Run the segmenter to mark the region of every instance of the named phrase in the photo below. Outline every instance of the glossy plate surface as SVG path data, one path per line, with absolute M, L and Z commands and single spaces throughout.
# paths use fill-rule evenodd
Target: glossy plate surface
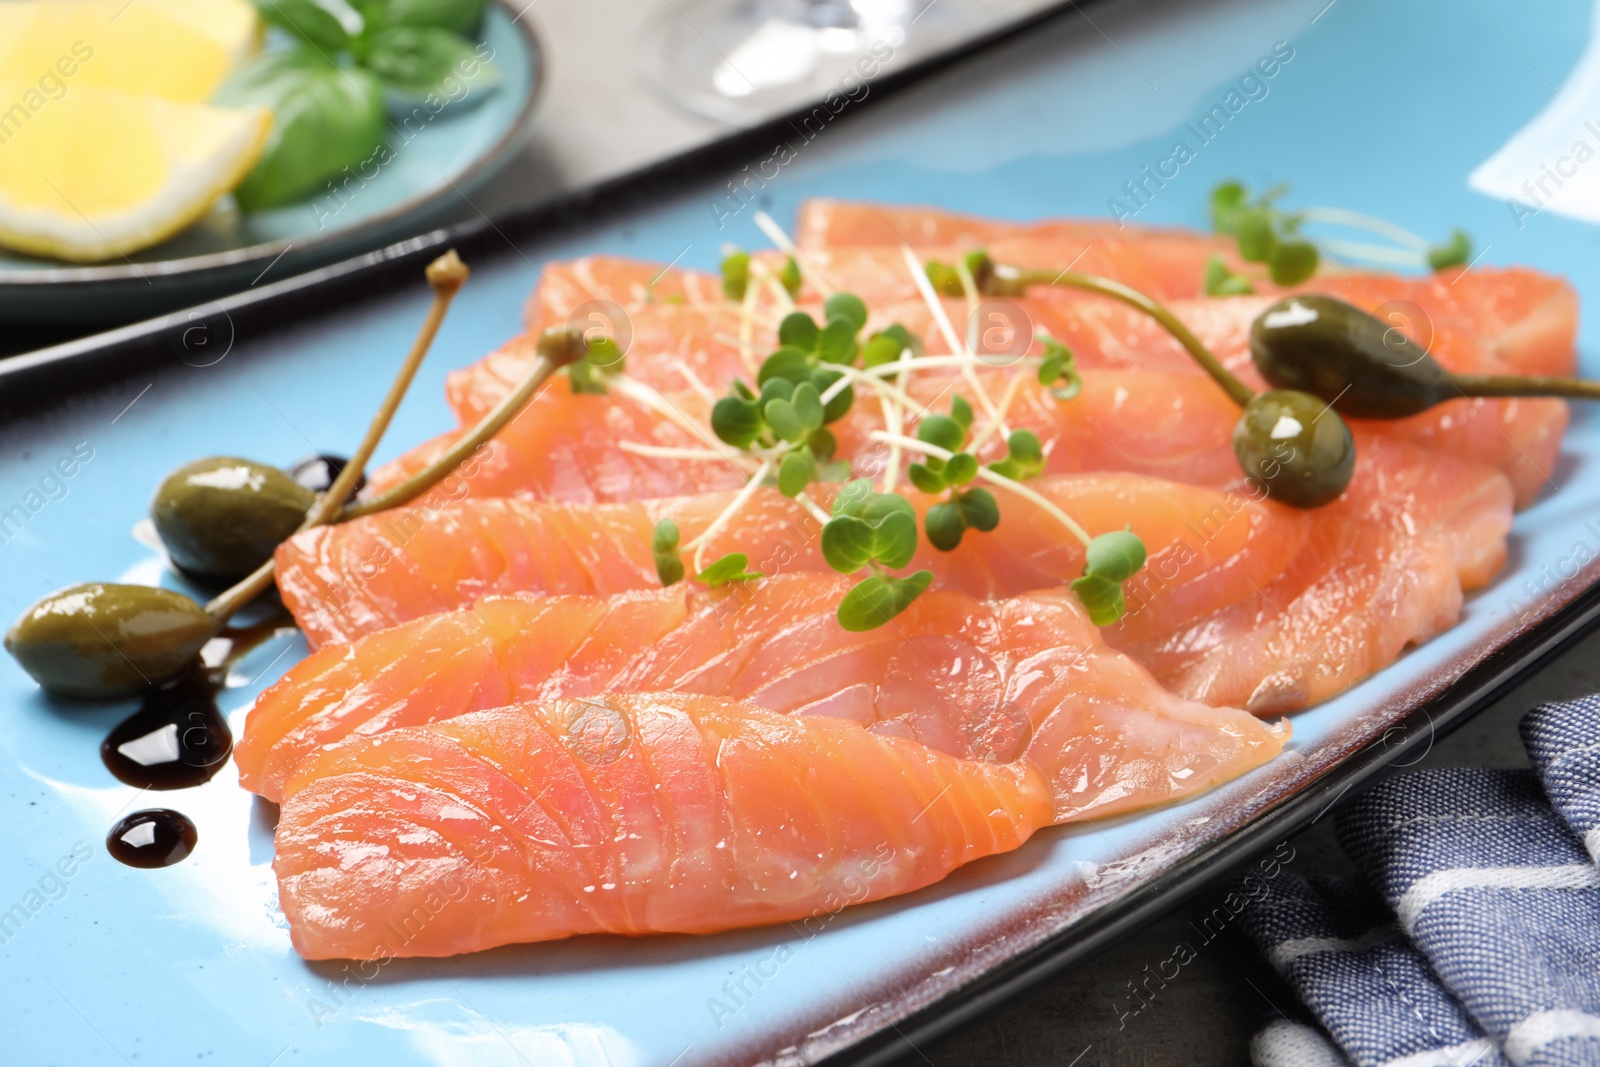
M 887 1056 L 897 1028 L 913 1035 L 1099 943 L 1225 861 L 1274 844 L 1388 753 L 1404 757 L 1591 617 L 1600 545 L 1600 417 L 1577 411 L 1551 491 L 1517 520 L 1508 570 L 1469 600 L 1462 624 L 1335 700 L 1296 717 L 1292 750 L 1257 773 L 1191 802 L 1114 821 L 1044 831 L 1020 852 L 973 865 L 925 892 L 796 924 L 706 938 L 584 939 L 441 961 L 309 966 L 293 953 L 275 900 L 269 811 L 238 789 L 231 768 L 201 788 L 143 796 L 110 778 L 97 757 L 99 740 L 131 707 L 79 707 L 44 699 L 7 659 L 0 669 L 0 968 L 9 1061 L 55 1063 L 688 1065 Z M 1200 225 L 1210 185 L 1228 175 L 1295 183 L 1295 201 L 1357 207 L 1432 236 L 1465 225 L 1492 263 L 1526 263 L 1573 278 L 1589 308 L 1600 298 L 1594 229 L 1548 211 L 1518 223 L 1504 202 L 1470 190 L 1467 177 L 1547 105 L 1591 38 L 1590 10 L 1576 2 L 1543 6 L 1536 21 L 1511 0 L 1452 5 L 1341 1 L 1334 4 L 1092 7 L 1098 31 L 1073 11 L 977 59 L 838 119 L 788 161 L 759 194 L 781 221 L 809 194 L 929 203 L 1000 216 L 1101 215 L 1126 183 L 1169 156 L 1186 123 L 1222 104 L 1250 66 L 1284 40 L 1294 56 L 1141 210 L 1139 220 Z M 51 588 L 90 578 L 174 581 L 130 531 L 163 473 L 197 456 L 229 452 L 286 464 L 309 451 L 350 449 L 425 311 L 424 245 L 303 287 L 290 282 L 180 327 L 158 324 L 1 374 L 0 511 L 24 509 L 0 548 L 0 611 L 7 619 Z M 602 250 L 710 268 L 723 241 L 762 242 L 727 186 L 774 155 L 761 134 L 743 141 L 739 159 L 706 157 L 690 177 L 597 196 L 566 213 L 505 222 L 458 237 L 475 270 L 391 433 L 385 457 L 452 424 L 442 397 L 443 376 L 513 334 L 542 260 Z M 117 865 L 100 841 L 121 813 L 163 804 L 186 812 L 200 829 L 196 853 L 174 868 L 146 872 Z M 297 637 L 260 647 L 222 699 L 236 730 L 249 699 L 304 652 Z M 1594 324 L 1586 316 L 1581 342 L 1589 375 L 1600 375 Z M 76 448 L 94 453 L 69 479 L 51 473 Z M 65 879 L 51 869 L 78 846 L 92 856 Z
M 130 256 L 92 265 L 72 265 L 0 250 L 0 317 L 26 322 L 69 319 L 126 320 L 156 307 L 182 307 L 249 284 L 271 264 L 276 279 L 420 232 L 506 162 L 531 117 L 541 81 L 542 56 L 528 20 L 516 17 L 521 5 L 490 3 L 480 34 L 481 53 L 502 70 L 499 87 L 416 102 L 409 114 L 392 105 L 388 155 L 376 154 L 351 177 L 302 201 L 269 210 L 242 215 L 227 197 L 211 214 L 168 241 Z

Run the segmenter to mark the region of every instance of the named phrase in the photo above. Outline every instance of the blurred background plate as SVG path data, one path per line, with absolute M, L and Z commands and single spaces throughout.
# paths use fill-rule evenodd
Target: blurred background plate
M 505 0 L 487 10 L 481 35 L 505 79 L 494 92 L 448 104 L 428 122 L 392 137 L 393 159 L 372 177 L 311 199 L 272 210 L 241 214 L 228 196 L 207 217 L 170 240 L 117 262 L 80 266 L 0 251 L 0 319 L 12 323 L 117 323 L 159 314 L 253 286 L 267 276 L 282 278 L 415 234 L 442 220 L 463 198 L 494 175 L 511 157 L 539 97 L 544 63 L 531 23 Z

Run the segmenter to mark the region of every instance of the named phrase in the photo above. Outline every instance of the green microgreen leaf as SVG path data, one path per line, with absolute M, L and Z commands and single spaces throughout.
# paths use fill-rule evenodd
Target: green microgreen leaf
M 712 588 L 737 581 L 753 580 L 764 576 L 762 572 L 748 570 L 748 558 L 745 553 L 735 552 L 724 556 L 710 564 L 696 576 L 697 580 Z
M 1102 534 L 1092 540 L 1086 551 L 1086 572 L 1117 582 L 1126 581 L 1142 568 L 1146 560 L 1146 550 L 1141 540 L 1128 529 Z
M 1246 203 L 1246 192 L 1243 186 L 1234 180 L 1218 184 L 1211 193 L 1210 209 L 1213 226 L 1217 233 L 1231 235 L 1237 233 L 1240 213 Z
M 964 443 L 967 431 L 953 418 L 935 413 L 926 415 L 918 422 L 917 437 L 921 441 L 952 452 L 958 451 Z
M 755 402 L 740 396 L 727 396 L 719 399 L 713 407 L 710 420 L 713 431 L 719 439 L 736 448 L 745 448 L 755 442 L 765 428 L 760 409 Z
M 821 536 L 821 550 L 825 560 L 832 569 L 843 574 L 851 574 L 866 566 L 873 557 L 876 538 L 873 528 L 863 520 L 852 515 L 837 516 L 824 525 Z
M 778 276 L 780 283 L 791 298 L 798 296 L 802 282 L 802 278 L 799 264 L 793 256 L 788 256 Z
M 837 617 L 841 627 L 852 632 L 864 632 L 885 624 L 901 613 L 927 589 L 933 578 L 932 571 L 920 570 L 904 578 L 877 576 L 868 577 L 853 587 L 838 606 Z
M 1250 262 L 1268 262 L 1278 242 L 1269 211 L 1265 209 L 1252 209 L 1241 214 L 1238 223 L 1238 246 L 1241 257 Z
M 652 549 L 659 578 L 664 586 L 669 586 L 681 580 L 684 576 L 684 567 L 678 552 L 680 533 L 676 523 L 668 517 L 658 521 L 652 534 Z
M 863 366 L 869 368 L 896 361 L 905 346 L 895 339 L 880 333 L 872 336 L 861 348 Z
M 1070 586 L 1087 611 L 1092 622 L 1097 626 L 1109 626 L 1120 620 L 1126 614 L 1126 602 L 1121 584 L 1095 575 L 1086 575 L 1073 581 Z
M 1081 391 L 1084 382 L 1076 369 L 1074 353 L 1042 330 L 1036 336 L 1045 348 L 1038 373 L 1038 382 L 1049 389 L 1056 398 L 1064 401 L 1074 399 Z
M 959 274 L 950 264 L 937 260 L 928 260 L 925 266 L 925 271 L 935 292 L 945 297 L 961 297 L 965 291 Z
M 778 336 L 780 345 L 809 353 L 816 351 L 820 330 L 812 316 L 804 311 L 795 311 L 786 316 L 779 325 Z
M 986 489 L 979 487 L 966 490 L 957 495 L 955 502 L 966 525 L 981 532 L 989 532 L 996 528 L 1000 520 L 1000 512 L 994 496 Z
M 816 478 L 817 482 L 834 483 L 846 482 L 850 478 L 852 471 L 850 461 L 842 459 L 821 463 L 818 468 Z
M 1431 268 L 1436 271 L 1467 264 L 1471 260 L 1472 246 L 1470 236 L 1463 230 L 1455 228 L 1449 241 L 1429 249 L 1427 259 Z
M 765 359 L 758 373 L 757 384 L 763 386 L 772 378 L 782 378 L 796 384 L 811 380 L 813 367 L 807 352 L 793 346 L 784 346 L 779 348 Z
M 793 387 L 791 399 L 775 398 L 766 400 L 761 407 L 766 423 L 780 439 L 794 443 L 798 443 L 806 439 L 813 431 L 821 428 L 824 412 L 816 387 L 808 381 Z
M 998 474 L 1016 481 L 1024 481 L 1041 473 L 1045 462 L 1041 444 L 1038 437 L 1031 431 L 1024 429 L 1012 431 L 1008 438 L 1008 454 L 1006 458 L 988 466 Z
M 825 424 L 834 422 L 843 417 L 852 407 L 855 394 L 853 385 L 847 385 L 825 403 L 823 420 Z M 812 373 L 810 381 L 823 394 L 844 376 L 838 371 L 817 370 Z
M 820 428 L 813 431 L 807 439 L 806 444 L 818 462 L 826 462 L 832 459 L 838 446 L 833 434 L 825 428 Z
M 741 379 L 735 378 L 732 383 L 732 390 L 735 395 L 747 400 L 755 400 L 757 396 Z
M 852 325 L 852 335 L 865 327 L 868 317 L 866 306 L 857 295 L 847 292 L 837 292 L 828 298 L 824 305 L 824 317 L 830 321 L 841 317 Z
M 948 552 L 959 546 L 967 525 L 960 507 L 954 501 L 942 501 L 931 506 L 924 517 L 924 528 L 929 542 L 936 550 Z
M 816 465 L 815 458 L 809 448 L 803 446 L 785 455 L 780 462 L 777 475 L 777 487 L 782 495 L 793 498 L 803 491 L 816 476 Z
M 958 394 L 952 397 L 951 410 L 951 418 L 959 424 L 964 434 L 970 430 L 974 417 L 973 410 L 968 402 Z
M 918 462 L 908 465 L 908 478 L 917 489 L 925 493 L 934 494 L 942 492 L 948 486 L 943 473 L 922 462 Z
M 1275 283 L 1286 286 L 1298 284 L 1311 277 L 1316 271 L 1320 256 L 1314 245 L 1304 240 L 1286 240 L 1278 243 L 1273 249 L 1269 257 L 1270 275 Z
M 975 457 L 968 452 L 960 452 L 955 454 L 947 461 L 943 472 L 945 480 L 951 485 L 964 485 L 970 482 L 977 476 L 979 465 Z
M 735 249 L 725 256 L 720 265 L 723 292 L 731 301 L 742 302 L 746 295 L 750 278 L 750 255 L 741 249 Z
M 856 334 L 858 328 L 849 320 L 844 318 L 831 318 L 823 329 L 817 343 L 817 351 L 821 360 L 825 362 L 846 365 L 854 363 L 857 349 Z
M 1206 295 L 1215 297 L 1253 294 L 1254 290 L 1248 279 L 1230 270 L 1220 254 L 1213 254 L 1206 263 L 1204 282 L 1204 290 Z
M 899 494 L 874 492 L 870 479 L 858 479 L 847 484 L 834 501 L 834 517 L 823 529 L 823 551 L 831 566 L 848 574 L 871 560 L 894 570 L 904 566 L 914 557 L 918 538 L 917 515 L 909 501 Z M 846 523 L 833 534 L 829 533 L 841 519 L 850 519 L 865 524 L 871 535 L 867 557 L 858 561 L 854 554 L 829 555 L 830 541 L 842 538 L 841 546 L 859 542 L 862 534 L 852 523 Z M 844 569 L 843 565 L 853 562 L 854 566 Z

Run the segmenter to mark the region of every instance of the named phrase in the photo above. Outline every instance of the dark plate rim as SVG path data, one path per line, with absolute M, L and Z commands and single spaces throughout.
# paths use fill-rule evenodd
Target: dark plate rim
M 1149 921 L 1213 886 L 1242 864 L 1317 821 L 1342 799 L 1419 756 L 1416 750 L 1459 726 L 1600 624 L 1600 570 L 1595 567 L 1589 584 L 1548 616 L 1514 632 L 1484 659 L 1417 706 L 1381 737 L 1343 759 L 1314 781 L 1233 830 L 1185 855 L 1167 870 L 1076 918 L 1070 925 L 914 1011 L 881 1014 L 876 1029 L 817 1062 L 832 1067 L 874 1067 L 891 1062 L 1073 964 L 1089 958 Z M 72 402 L 89 381 L 104 387 L 182 362 L 185 352 L 174 341 L 174 323 L 225 323 L 229 332 L 246 325 L 259 335 L 314 323 L 356 300 L 382 298 L 398 282 L 414 281 L 418 265 L 447 246 L 484 261 L 520 255 L 513 237 L 549 239 L 568 231 L 635 216 L 689 191 L 725 168 L 735 169 L 786 131 L 799 112 L 730 135 L 629 174 L 524 210 L 435 230 L 334 264 L 201 306 L 0 361 L 0 417 L 34 417 Z M 1054 4 L 967 45 L 874 81 L 875 98 L 886 99 L 937 73 L 1076 11 L 1083 3 L 1107 4 L 1110 0 Z M 847 112 L 834 121 L 853 122 L 857 114 Z
M 292 247 L 306 253 L 346 243 L 358 243 L 364 235 L 389 227 L 405 216 L 422 210 L 450 190 L 434 187 L 351 226 L 314 237 L 269 241 L 221 252 L 117 266 L 56 266 L 0 271 L 0 288 L 13 287 L 94 285 L 179 278 L 208 271 L 236 267 L 282 256 Z M 513 124 L 454 179 L 456 184 L 470 185 L 504 161 L 527 133 L 532 118 L 542 100 L 548 64 L 536 30 L 512 0 L 494 0 L 511 18 L 530 56 L 533 78 Z

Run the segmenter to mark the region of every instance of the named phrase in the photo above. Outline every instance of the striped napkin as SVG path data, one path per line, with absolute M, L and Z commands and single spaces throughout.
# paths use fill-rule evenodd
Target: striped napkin
M 1340 843 L 1371 888 L 1331 879 L 1302 879 L 1287 872 L 1275 881 L 1272 893 L 1245 910 L 1242 924 L 1327 1032 L 1284 1022 L 1259 1035 L 1251 1050 L 1258 1067 L 1327 1062 L 1390 1067 L 1600 1065 L 1600 871 L 1593 858 L 1600 831 L 1600 698 L 1537 708 L 1524 719 L 1521 730 L 1537 772 L 1466 768 L 1421 770 L 1394 776 L 1344 808 L 1335 819 Z

